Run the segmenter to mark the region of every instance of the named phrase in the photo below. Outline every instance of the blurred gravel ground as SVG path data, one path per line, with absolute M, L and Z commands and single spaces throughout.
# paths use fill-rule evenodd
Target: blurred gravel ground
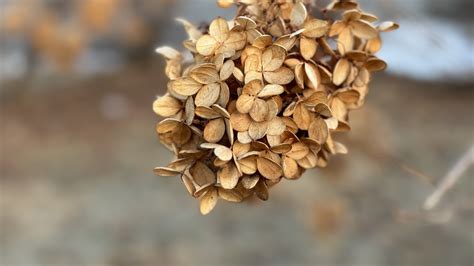
M 254 201 L 238 205 L 220 202 L 213 214 L 203 217 L 199 214 L 197 202 L 187 195 L 179 179 L 154 177 L 152 167 L 167 163 L 171 155 L 157 142 L 153 125 L 159 120 L 151 111 L 152 101 L 164 88 L 160 67 L 152 66 L 145 69 L 128 69 L 117 75 L 103 76 L 80 82 L 69 80 L 19 81 L 5 85 L 1 109 L 1 188 L 0 209 L 1 229 L 0 264 L 11 266 L 56 265 L 343 265 L 369 266 L 398 265 L 415 266 L 474 265 L 474 171 L 473 166 L 452 190 L 448 192 L 437 210 L 429 213 L 419 212 L 424 200 L 433 189 L 429 181 L 404 170 L 404 165 L 439 180 L 474 141 L 473 85 L 452 86 L 435 84 L 423 84 L 387 76 L 379 76 L 375 81 L 365 109 L 354 112 L 352 116 L 352 132 L 343 138 L 351 154 L 333 159 L 327 169 L 308 172 L 297 182 L 288 181 L 272 190 L 268 203 Z

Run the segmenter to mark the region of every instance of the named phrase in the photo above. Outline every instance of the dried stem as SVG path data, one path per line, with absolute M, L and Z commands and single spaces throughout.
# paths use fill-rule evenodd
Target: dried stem
M 474 164 L 474 143 L 469 149 L 456 163 L 445 176 L 441 181 L 439 185 L 433 192 L 425 201 L 423 207 L 426 210 L 430 210 L 436 207 L 439 202 L 443 196 L 462 176 L 464 172 L 468 169 L 470 165 Z

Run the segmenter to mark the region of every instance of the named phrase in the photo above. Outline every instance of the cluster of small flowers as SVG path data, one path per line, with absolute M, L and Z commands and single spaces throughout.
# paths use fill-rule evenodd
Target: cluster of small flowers
M 217 2 L 221 7 L 238 6 L 237 16 L 231 22 L 221 18 L 214 19 L 206 30 L 201 30 L 185 20 L 179 19 L 190 37 L 183 44 L 193 56 L 193 61 L 186 64 L 181 53 L 171 47 L 161 47 L 156 50 L 167 58 L 166 73 L 169 79 L 167 94 L 154 101 L 153 108 L 157 114 L 166 118 L 157 124 L 156 128 L 160 141 L 177 156 L 168 166 L 155 168 L 155 174 L 162 176 L 179 176 L 191 195 L 200 199 L 201 214 L 207 214 L 214 208 L 219 198 L 233 202 L 239 202 L 253 195 L 263 200 L 268 200 L 268 189 L 284 179 L 298 179 L 306 169 L 326 166 L 330 155 L 347 153 L 346 146 L 333 140 L 332 132 L 350 130 L 348 115 L 349 111 L 361 107 L 368 90 L 371 72 L 386 69 L 386 63 L 373 55 L 381 48 L 380 33 L 398 28 L 397 24 L 388 22 L 372 25 L 378 19 L 372 14 L 364 13 L 354 1 L 336 0 L 324 9 L 325 18 L 330 12 L 341 19 L 314 18 L 309 11 L 314 5 L 308 0 L 222 0 Z

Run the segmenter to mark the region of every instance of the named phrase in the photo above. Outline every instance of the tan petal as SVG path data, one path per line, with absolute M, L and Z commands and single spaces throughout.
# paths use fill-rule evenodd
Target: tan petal
M 235 65 L 233 61 L 231 60 L 227 60 L 222 66 L 222 67 L 220 71 L 220 80 L 222 81 L 226 80 L 233 74 Z
M 234 189 L 237 184 L 239 180 L 239 175 L 237 169 L 233 163 L 227 163 L 218 173 L 218 175 L 221 186 L 226 189 Z
M 236 106 L 237 110 L 241 113 L 245 114 L 250 112 L 251 111 L 253 107 L 255 102 L 256 102 L 256 98 L 253 96 L 247 94 L 243 94 L 237 99 Z
M 293 144 L 292 143 L 291 150 L 285 155 L 295 160 L 299 160 L 307 156 L 309 149 L 304 143 L 298 142 Z
M 216 183 L 216 176 L 214 172 L 205 164 L 199 161 L 197 161 L 190 169 L 190 173 L 195 183 L 200 186 L 205 186 L 207 185 Z
M 230 143 L 234 143 L 234 132 L 233 130 L 231 121 L 229 119 L 225 119 L 225 126 L 227 135 Z
M 322 91 L 317 91 L 309 90 L 311 91 L 311 95 L 304 100 L 305 105 L 310 106 L 314 106 L 320 103 L 325 103 L 327 100 L 327 96 L 326 92 Z
M 292 119 L 288 117 L 284 117 L 282 118 L 285 123 L 286 127 L 286 130 L 292 132 L 294 134 L 296 134 L 298 132 L 298 128 L 296 124 L 293 119 Z
M 180 52 L 171 47 L 165 46 L 161 47 L 156 48 L 155 52 L 160 54 L 164 56 L 167 60 L 178 59 L 182 57 L 182 56 Z
M 332 113 L 328 105 L 324 103 L 319 103 L 321 104 L 317 104 L 313 109 L 313 112 L 318 114 L 324 118 L 328 118 L 332 117 Z
M 311 150 L 306 157 L 302 159 L 297 161 L 298 165 L 305 169 L 310 169 L 316 167 L 316 166 L 318 162 L 318 158 Z
M 208 190 L 201 198 L 200 201 L 200 210 L 201 214 L 205 215 L 209 213 L 213 210 L 217 203 L 218 199 L 218 195 L 217 190 L 213 188 L 213 189 Z
M 354 9 L 352 10 L 348 10 L 343 13 L 343 20 L 349 22 L 354 21 L 360 19 L 362 14 L 361 14 L 360 10 Z
M 210 83 L 212 84 L 205 85 L 200 89 L 196 96 L 195 101 L 195 105 L 198 106 L 204 106 L 208 107 L 215 103 L 218 99 L 220 95 L 220 88 L 219 84 L 215 83 Z
M 180 121 L 173 119 L 169 118 L 163 120 L 157 124 L 156 130 L 158 134 L 162 134 L 167 133 L 173 131 L 180 127 Z
M 257 26 L 256 22 L 253 20 L 249 18 L 244 16 L 239 16 L 241 17 L 237 17 L 235 20 L 242 28 L 247 30 L 250 29 L 255 29 Z
M 360 19 L 365 21 L 368 22 L 374 22 L 378 20 L 378 17 L 372 14 L 368 13 L 361 13 L 361 15 Z
M 289 84 L 294 78 L 294 74 L 292 70 L 291 72 L 291 69 L 284 67 L 280 67 L 280 68 L 274 71 L 270 72 L 264 72 L 264 77 L 267 82 L 275 84 L 284 85 Z
M 202 84 L 208 84 L 215 83 L 219 81 L 219 75 L 216 69 L 213 65 L 209 65 L 205 64 L 207 65 L 195 67 L 192 71 L 191 69 L 190 75 L 194 80 Z
M 265 136 L 268 129 L 268 122 L 252 122 L 249 127 L 248 134 L 249 135 L 251 139 L 256 140 L 263 138 Z
M 282 171 L 281 166 L 271 160 L 264 157 L 258 157 L 257 160 L 257 168 L 260 174 L 266 178 L 272 180 L 276 180 L 280 178 L 282 174 Z
M 196 189 L 193 183 L 191 178 L 188 176 L 184 174 L 181 177 L 181 179 L 187 190 L 190 195 L 193 196 L 196 191 Z
M 177 175 L 181 172 L 174 169 L 166 167 L 157 167 L 155 168 L 154 169 L 154 173 L 159 176 L 175 176 Z
M 294 159 L 285 156 L 283 159 L 282 164 L 283 173 L 284 177 L 288 178 L 289 179 L 295 179 L 299 177 L 300 175 L 300 173 L 299 168 L 297 163 Z
M 194 158 L 182 158 L 174 160 L 166 167 L 174 169 L 181 172 L 185 171 L 188 167 L 194 163 Z
M 341 33 L 338 38 L 338 49 L 339 51 L 342 55 L 353 49 L 354 41 L 351 30 L 349 28 L 345 28 Z
M 254 188 L 257 184 L 259 180 L 259 176 L 257 175 L 254 175 L 250 176 L 244 176 L 241 180 L 241 182 L 244 188 L 249 189 L 250 189 Z
M 194 119 L 195 113 L 195 108 L 194 101 L 192 97 L 188 97 L 188 98 L 185 103 L 185 115 L 186 123 L 187 125 L 191 125 Z
M 314 119 L 310 126 L 308 130 L 309 137 L 319 142 L 320 143 L 325 143 L 328 137 L 329 132 L 328 127 L 326 123 L 323 119 L 319 118 L 315 118 L 317 119 Z
M 265 49 L 265 50 L 262 55 L 262 65 L 263 71 L 274 71 L 281 67 L 282 66 L 286 56 L 286 50 L 282 47 L 277 45 L 273 45 Z
M 155 113 L 161 116 L 166 117 L 174 116 L 176 114 L 182 109 L 182 103 L 178 100 L 173 97 L 166 95 L 167 96 L 160 97 L 154 101 L 153 105 L 153 109 Z
M 338 119 L 334 116 L 330 118 L 325 120 L 325 121 L 327 124 L 329 129 L 331 130 L 335 130 L 338 126 Z
M 257 98 L 256 98 L 249 113 L 253 120 L 257 121 L 255 122 L 260 122 L 264 121 L 268 112 L 268 106 L 267 102 L 261 99 Z
M 240 50 L 244 48 L 246 43 L 247 43 L 247 36 L 245 33 L 239 32 L 231 31 L 228 38 L 224 43 L 226 47 L 235 51 L 236 51 Z
M 253 71 L 256 72 L 260 72 L 262 68 L 261 61 L 259 56 L 255 54 L 251 54 L 246 58 L 244 68 L 244 73 L 246 73 L 246 74 Z
M 277 115 L 280 111 L 282 106 L 281 98 L 278 96 L 273 96 L 273 97 L 267 100 L 266 101 L 268 106 L 268 110 L 267 114 L 265 118 L 265 121 L 270 121 L 277 116 Z
M 170 80 L 174 80 L 180 77 L 181 77 L 181 61 L 174 60 L 170 60 L 166 62 L 165 73 Z
M 329 33 L 329 37 L 332 37 L 341 34 L 341 33 L 347 26 L 344 22 L 340 21 L 336 21 L 333 25 L 332 23 Z
M 327 68 L 323 66 L 318 64 L 317 66 L 321 76 L 321 83 L 329 83 L 332 79 L 332 74 Z
M 271 147 L 271 151 L 278 154 L 284 154 L 290 151 L 291 149 L 291 145 L 287 143 L 280 143 L 282 144 L 275 145 Z M 280 137 L 279 135 L 278 137 Z
M 310 38 L 306 38 L 302 37 L 300 40 L 300 52 L 304 59 L 309 60 L 314 57 L 315 54 L 317 50 L 317 43 L 314 39 Z
M 195 108 L 195 114 L 200 117 L 206 119 L 212 119 L 219 118 L 221 115 L 219 113 L 212 109 L 208 107 L 203 106 L 199 106 Z
M 257 38 L 256 38 L 252 44 L 254 46 L 258 48 L 263 50 L 264 49 L 268 46 L 272 44 L 272 36 L 268 35 L 262 35 Z
M 191 139 L 192 133 L 190 128 L 182 124 L 181 123 L 177 130 L 172 133 L 172 141 L 177 145 L 183 145 Z
M 250 118 L 248 114 L 243 114 L 239 112 L 235 112 L 231 114 L 230 119 L 233 129 L 239 132 L 247 131 L 249 128 L 251 122 Z
M 221 82 L 220 85 L 220 92 L 219 97 L 217 101 L 217 104 L 223 107 L 226 107 L 230 99 L 230 91 L 228 86 L 225 82 Z
M 214 52 L 219 46 L 219 44 L 217 40 L 213 37 L 209 35 L 204 35 L 198 39 L 196 45 L 196 49 L 201 55 L 206 56 L 212 55 Z
M 254 81 L 254 80 L 263 81 L 263 76 L 262 72 L 252 71 L 245 74 L 245 78 L 244 82 L 247 83 Z
M 304 84 L 305 78 L 304 63 L 301 63 L 295 66 L 295 80 L 297 84 L 300 88 L 304 88 L 305 86 Z
M 230 161 L 232 158 L 232 154 L 233 156 L 231 149 L 222 145 L 219 146 L 214 149 L 214 154 L 221 160 L 225 162 Z
M 308 84 L 311 88 L 316 89 L 318 88 L 321 81 L 321 77 L 318 68 L 312 64 L 306 63 L 305 62 L 304 67 L 305 73 L 309 82 L 309 84 Z
M 246 132 L 238 132 L 237 137 L 239 141 L 240 142 L 246 144 L 250 143 L 252 142 L 252 138 L 250 136 L 248 131 L 244 131 Z
M 352 30 L 353 34 L 358 37 L 364 39 L 372 39 L 377 37 L 378 33 L 376 29 L 369 23 L 362 20 L 359 20 L 351 22 Z
M 177 18 L 176 21 L 180 22 L 184 27 L 188 35 L 190 40 L 196 40 L 202 36 L 202 34 L 193 24 L 186 20 L 181 18 Z
M 196 198 L 200 198 L 201 197 L 207 192 L 210 190 L 215 189 L 214 185 L 213 184 L 209 184 L 205 186 L 202 186 L 196 187 L 196 189 L 193 196 Z
M 351 89 L 347 89 L 349 90 L 342 90 L 340 91 L 336 94 L 339 99 L 346 103 L 353 104 L 358 102 L 360 98 L 360 94 L 358 91 Z
M 334 150 L 336 154 L 347 154 L 348 152 L 347 148 L 341 143 L 337 142 L 334 142 Z
M 189 77 L 183 77 L 185 78 L 180 78 L 170 82 L 170 88 L 176 92 L 177 93 L 184 96 L 190 96 L 195 94 L 201 89 L 202 85 L 191 78 Z
M 280 117 L 274 117 L 269 123 L 268 130 L 267 134 L 270 135 L 278 136 L 282 134 L 285 131 L 286 127 L 286 126 L 282 118 Z
M 318 153 L 321 149 L 321 144 L 317 141 L 313 139 L 309 138 L 302 138 L 301 141 L 308 147 L 310 152 Z
M 244 80 L 244 75 L 242 71 L 238 68 L 234 68 L 233 73 L 232 73 L 235 78 L 240 82 L 243 82 Z
M 367 61 L 365 66 L 368 71 L 372 72 L 385 70 L 387 66 L 387 64 L 382 60 L 375 57 L 374 57 L 372 58 L 371 58 Z
M 354 85 L 358 87 L 361 87 L 365 86 L 369 83 L 370 79 L 370 72 L 365 68 L 361 68 L 355 80 L 354 81 Z
M 310 38 L 319 38 L 323 36 L 327 33 L 329 29 L 329 25 L 327 21 L 323 20 L 313 19 L 307 21 L 304 25 L 304 29 L 303 36 Z
M 351 66 L 350 62 L 346 59 L 345 58 L 341 58 L 337 63 L 334 70 L 333 79 L 333 83 L 338 86 L 342 84 L 347 78 L 350 72 Z
M 378 27 L 379 30 L 383 32 L 387 32 L 395 30 L 399 28 L 399 26 L 398 24 L 391 21 L 384 21 L 386 22 L 382 22 Z
M 234 190 L 230 190 L 222 188 L 218 188 L 218 191 L 219 197 L 227 201 L 232 202 L 241 202 L 243 198 L 242 197 L 239 193 Z
M 309 127 L 311 123 L 312 119 L 314 115 L 302 104 L 298 104 L 295 109 L 293 115 L 294 122 L 295 122 L 298 127 L 299 128 L 303 130 L 308 130 Z
M 374 54 L 381 50 L 382 44 L 382 40 L 379 35 L 379 37 L 371 39 L 368 41 L 364 50 L 369 53 Z
M 347 108 L 345 104 L 340 99 L 336 97 L 331 102 L 331 106 L 332 114 L 341 121 L 342 120 L 346 120 L 347 112 Z
M 267 85 L 258 93 L 258 97 L 264 98 L 267 97 L 278 95 L 284 92 L 284 90 L 283 86 L 275 84 L 270 84 L 268 85 Z
M 255 96 L 263 89 L 263 82 L 259 80 L 253 80 L 245 85 L 243 89 L 243 94 L 247 94 Z
M 209 27 L 209 34 L 213 37 L 218 41 L 220 42 L 224 42 L 228 37 L 229 29 L 227 21 L 224 19 L 219 17 L 214 20 L 211 23 Z
M 255 188 L 255 193 L 259 199 L 263 200 L 264 201 L 268 200 L 269 197 L 268 188 L 264 181 L 263 180 L 259 180 L 256 185 Z
M 187 40 L 183 42 L 183 46 L 186 47 L 184 48 L 191 52 L 197 54 L 198 52 L 196 48 L 196 41 L 191 40 Z
M 224 120 L 220 118 L 209 121 L 209 123 L 205 126 L 204 131 L 204 139 L 208 142 L 212 143 L 216 143 L 221 140 L 224 135 L 225 131 L 225 127 Z
M 233 146 L 233 152 L 236 157 L 240 157 L 246 154 L 250 151 L 251 147 L 251 145 L 249 144 L 240 143 L 239 141 L 236 141 Z
M 299 3 L 295 4 L 292 10 L 290 17 L 290 21 L 292 25 L 299 26 L 303 24 L 306 19 L 307 15 L 307 11 L 305 5 L 301 2 L 297 2 Z
M 287 51 L 290 51 L 294 46 L 296 44 L 297 38 L 293 36 L 289 35 L 284 35 L 277 39 L 274 43 L 276 45 L 278 45 L 282 47 Z
M 250 157 L 243 158 L 238 161 L 238 163 L 242 172 L 245 174 L 250 175 L 255 173 L 257 169 L 256 162 L 256 157 L 254 156 L 248 156 Z

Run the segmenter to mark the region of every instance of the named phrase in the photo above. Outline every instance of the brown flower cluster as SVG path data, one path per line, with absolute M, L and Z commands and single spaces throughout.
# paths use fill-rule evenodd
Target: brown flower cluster
M 361 107 L 368 90 L 371 73 L 385 69 L 386 63 L 373 55 L 381 46 L 380 32 L 394 30 L 399 26 L 391 21 L 373 25 L 377 19 L 374 15 L 363 12 L 355 1 L 336 0 L 324 9 L 323 18 L 317 18 L 311 15 L 315 7 L 310 0 L 218 0 L 220 7 L 238 5 L 237 17 L 230 21 L 220 18 L 214 19 L 206 30 L 201 30 L 185 20 L 179 18 L 190 38 L 184 42 L 184 46 L 193 56 L 192 62 L 186 62 L 182 54 L 171 47 L 161 47 L 156 50 L 167 58 L 166 73 L 170 80 L 167 94 L 157 99 L 152 106 L 157 114 L 166 118 L 157 124 L 156 130 L 162 143 L 177 156 L 168 166 L 155 168 L 155 174 L 162 176 L 179 176 L 190 194 L 200 200 L 201 214 L 207 214 L 214 208 L 219 198 L 230 202 L 239 202 L 253 195 L 263 200 L 269 199 L 268 189 L 284 179 L 298 179 L 306 169 L 326 166 L 331 155 L 348 153 L 346 147 L 333 139 L 333 132 L 350 131 L 348 111 Z

